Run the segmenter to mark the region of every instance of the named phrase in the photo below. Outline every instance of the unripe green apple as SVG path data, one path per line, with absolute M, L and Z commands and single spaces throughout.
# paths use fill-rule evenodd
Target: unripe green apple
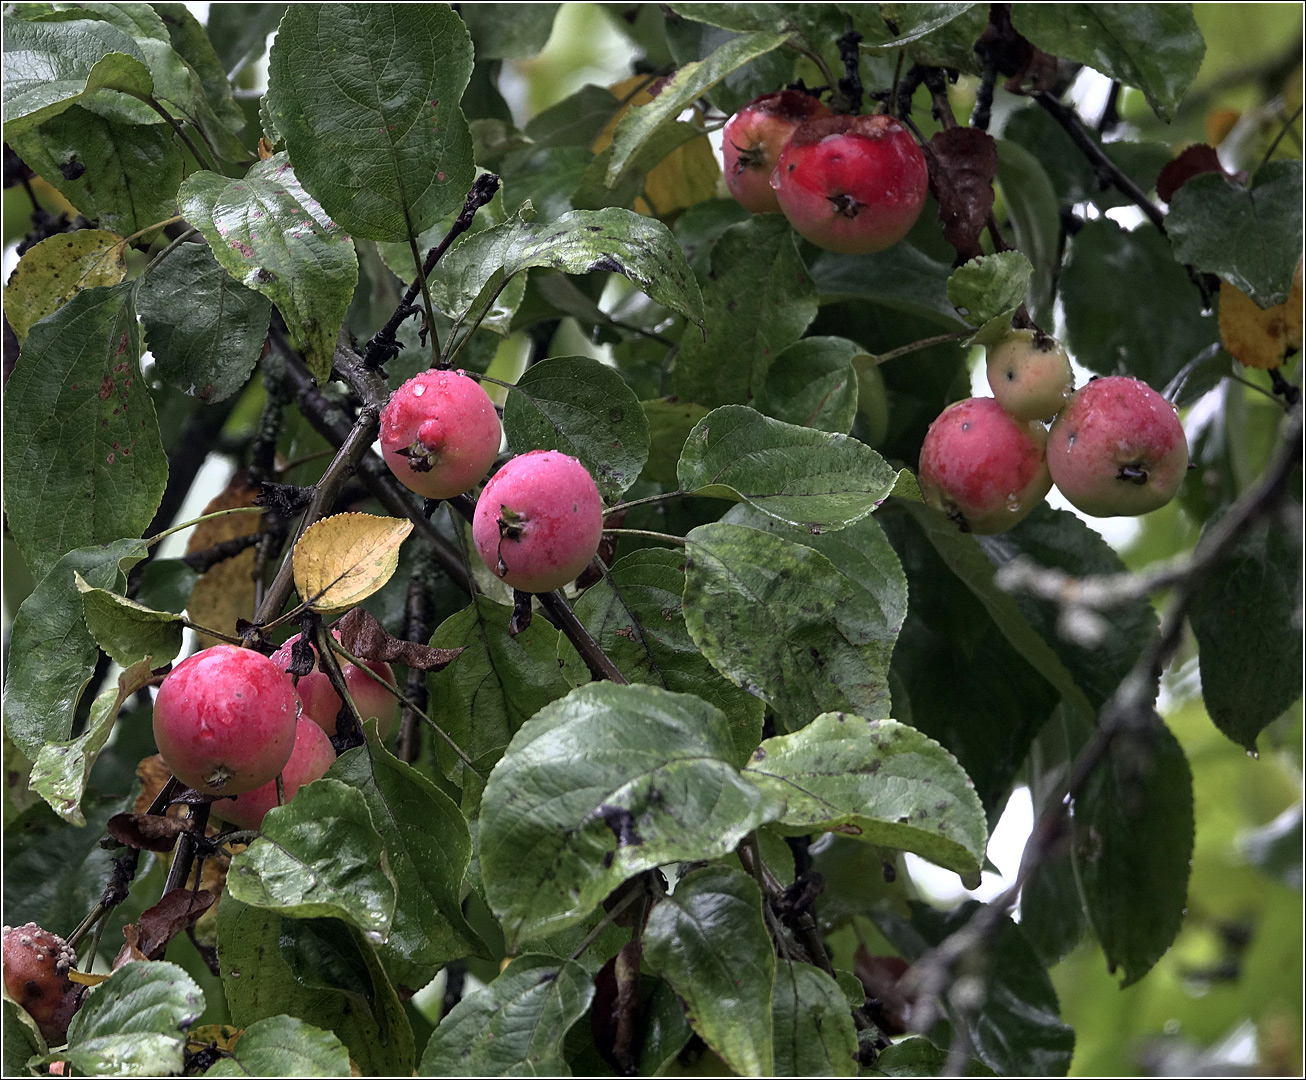
M 1074 380 L 1069 357 L 1064 347 L 1050 336 L 1034 329 L 1015 329 L 987 350 L 987 377 L 995 398 L 1005 411 L 1020 420 L 1038 420 L 1053 417 L 1064 407 L 1073 391 Z

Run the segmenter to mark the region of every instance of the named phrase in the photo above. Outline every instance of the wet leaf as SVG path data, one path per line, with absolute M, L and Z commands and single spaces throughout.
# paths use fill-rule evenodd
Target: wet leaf
M 32 326 L 62 306 L 84 289 L 118 284 L 124 279 L 126 271 L 125 244 L 121 236 L 102 230 L 86 229 L 50 237 L 31 247 L 23 254 L 5 286 L 4 303 L 5 315 L 21 343 L 25 341 Z
M 293 560 L 296 590 L 312 610 L 324 612 L 350 607 L 361 602 L 385 585 L 397 568 L 399 547 L 413 529 L 411 520 L 345 512 L 320 520 L 306 530 L 296 545 Z

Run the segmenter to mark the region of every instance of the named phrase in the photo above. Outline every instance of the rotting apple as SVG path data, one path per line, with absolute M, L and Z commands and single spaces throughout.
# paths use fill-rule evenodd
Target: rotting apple
M 501 425 L 492 401 L 478 382 L 460 371 L 428 369 L 404 383 L 392 395 L 380 415 L 380 439 L 384 460 L 398 479 L 417 494 L 436 499 L 449 498 L 469 490 L 487 474 L 501 445 Z
M 473 537 L 479 554 L 489 568 L 508 585 L 523 592 L 540 593 L 563 587 L 583 571 L 597 551 L 603 527 L 602 505 L 594 479 L 581 462 L 557 451 L 535 450 L 508 461 L 485 486 L 478 501 L 473 519 Z
M 69 1024 L 79 1005 L 84 988 L 72 982 L 67 973 L 75 967 L 75 953 L 65 940 L 31 922 L 21 926 L 3 928 L 3 975 L 7 996 L 32 1016 L 48 1046 L 65 1043 Z
M 829 108 L 813 96 L 798 90 L 785 90 L 756 97 L 733 115 L 726 123 L 723 133 L 724 174 L 729 191 L 743 207 L 753 213 L 781 212 L 780 202 L 770 184 L 770 178 L 782 150 L 795 130 L 804 122 L 815 117 L 831 115 Z
M 1015 329 L 987 349 L 986 370 L 989 384 L 997 401 L 1010 415 L 1022 420 L 1038 420 L 1054 417 L 1065 405 L 1074 389 L 1074 379 L 1068 352 L 1054 337 L 1033 329 Z
M 1054 484 L 1076 508 L 1093 517 L 1137 516 L 1159 508 L 1174 498 L 1188 467 L 1188 444 L 1175 407 L 1147 384 L 1125 375 L 1093 379 L 1076 392 L 1053 424 L 1048 436 L 1048 465 Z
M 253 650 L 220 644 L 192 655 L 176 666 L 160 684 L 154 707 L 153 726 L 156 744 L 166 766 L 179 780 L 195 790 L 214 795 L 238 794 L 264 785 L 283 769 L 292 751 L 300 705 L 292 684 L 270 659 Z
M 926 503 L 945 513 L 964 531 L 985 535 L 1003 532 L 1017 524 L 1044 498 L 1051 486 L 1045 454 L 1047 433 L 1040 423 L 1013 418 L 993 398 L 971 398 L 951 404 L 929 427 L 920 454 L 919 481 Z
M 909 130 L 898 121 L 885 115 L 862 116 L 832 115 L 807 121 L 795 131 L 781 153 L 770 181 L 783 212 L 796 231 L 820 248 L 847 254 L 865 254 L 883 251 L 903 238 L 915 223 L 925 203 L 928 186 L 928 171 L 924 155 Z

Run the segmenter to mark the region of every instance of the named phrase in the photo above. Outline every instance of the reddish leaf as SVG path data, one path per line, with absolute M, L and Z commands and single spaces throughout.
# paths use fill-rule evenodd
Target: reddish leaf
M 881 1030 L 890 1035 L 901 1034 L 907 1030 L 907 1020 L 910 1014 L 912 1002 L 902 991 L 899 984 L 909 965 L 899 956 L 873 956 L 860 944 L 854 955 L 854 973 L 862 984 L 867 998 L 867 1010 Z
M 939 219 L 943 225 L 945 239 L 955 248 L 962 262 L 983 254 L 978 240 L 994 203 L 993 181 L 998 163 L 996 142 L 986 132 L 973 128 L 953 128 L 936 133 L 929 141 L 927 157 L 931 190 L 939 204 Z
M 359 606 L 347 613 L 336 625 L 342 645 L 352 654 L 363 659 L 377 661 L 396 662 L 425 671 L 439 671 L 453 661 L 464 649 L 439 649 L 393 637 L 388 633 L 375 617 Z
M 1156 188 L 1158 197 L 1168 204 L 1172 199 L 1175 193 L 1186 181 L 1199 174 L 1210 172 L 1225 173 L 1215 149 L 1207 144 L 1194 144 L 1185 149 L 1179 156 L 1168 163 L 1161 171 L 1157 181 Z

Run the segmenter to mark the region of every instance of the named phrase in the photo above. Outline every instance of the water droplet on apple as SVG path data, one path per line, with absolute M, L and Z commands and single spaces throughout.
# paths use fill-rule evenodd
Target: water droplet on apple
M 413 397 L 419 397 L 424 395 L 426 387 L 420 384 L 413 388 Z

